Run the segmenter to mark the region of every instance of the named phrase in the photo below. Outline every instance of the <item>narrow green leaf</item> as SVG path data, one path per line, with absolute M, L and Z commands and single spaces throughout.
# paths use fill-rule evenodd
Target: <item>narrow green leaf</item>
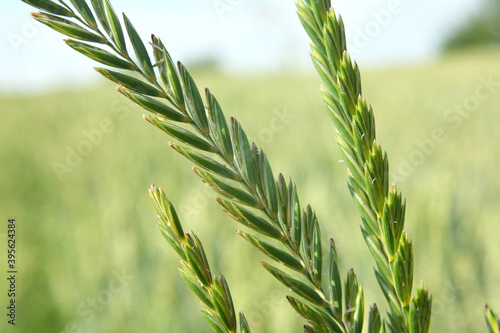
M 285 237 L 279 229 L 263 218 L 244 208 L 230 201 L 218 198 L 217 197 L 217 202 L 222 206 L 224 211 L 231 217 L 245 226 L 254 230 L 264 235 L 280 241 L 284 241 Z
M 264 262 L 261 262 L 264 268 L 279 281 L 294 292 L 309 301 L 323 308 L 327 307 L 329 305 L 324 298 L 315 290 L 310 287 L 306 284 L 289 276 L 289 275 L 278 269 Z
M 210 295 L 211 295 L 217 312 L 226 329 L 230 332 L 235 332 L 237 326 L 236 319 L 233 302 L 231 296 L 227 282 L 223 276 L 220 278 L 214 278 L 214 287 L 210 291 Z
M 342 303 L 343 303 L 342 292 L 342 285 L 338 265 L 338 260 L 335 243 L 332 237 L 330 240 L 330 254 L 329 283 L 330 301 L 332 310 L 338 319 L 341 319 L 343 314 Z
M 205 169 L 206 170 L 214 173 L 218 176 L 230 179 L 236 181 L 241 180 L 241 177 L 233 171 L 220 163 L 206 156 L 193 152 L 188 149 L 181 146 L 170 143 L 169 144 L 171 147 L 197 165 Z
M 162 116 L 170 120 L 178 122 L 188 123 L 191 121 L 189 117 L 177 111 L 168 105 L 157 100 L 143 95 L 134 93 L 127 89 L 123 87 L 118 87 L 117 90 L 138 105 L 147 110 Z
M 66 8 L 52 1 L 46 0 L 20 0 L 25 3 L 42 10 L 44 10 L 52 14 L 70 17 L 74 17 L 75 15 L 73 12 Z
M 152 83 L 156 83 L 156 77 L 152 65 L 150 58 L 144 45 L 139 35 L 134 27 L 131 22 L 125 14 L 123 14 L 123 17 L 126 29 L 134 50 L 136 56 L 143 71 L 145 75 Z
M 248 323 L 243 313 L 239 313 L 239 324 L 240 322 L 239 328 L 239 332 L 242 333 L 251 333 L 251 331 Z
M 90 9 L 85 0 L 70 0 L 70 1 L 77 10 L 82 16 L 87 23 L 89 24 L 92 29 L 96 30 L 97 28 L 97 23 Z
M 190 267 L 196 275 L 203 286 L 209 286 L 213 284 L 213 280 L 211 272 L 207 258 L 201 242 L 195 234 L 191 235 L 186 233 L 186 242 L 183 243 L 185 251 Z
M 385 332 L 384 326 L 380 313 L 378 309 L 377 304 L 373 304 L 373 305 L 370 309 L 369 313 L 368 326 L 368 333 L 380 333 Z
M 354 316 L 354 333 L 362 333 L 364 320 L 364 292 L 361 286 L 359 288 L 359 292 L 356 301 L 356 308 Z
M 402 236 L 393 266 L 394 282 L 397 294 L 403 308 L 409 306 L 411 298 L 413 283 L 413 250 L 411 241 L 408 239 L 407 235 L 404 231 Z
M 348 272 L 345 284 L 345 309 L 344 321 L 347 326 L 349 331 L 355 332 L 356 328 L 356 313 L 358 309 L 358 297 L 361 291 L 361 288 L 358 283 L 357 278 L 355 274 L 353 268 Z
M 244 179 L 246 180 L 253 189 L 256 189 L 257 183 L 257 179 L 256 166 L 254 158 L 251 147 L 246 135 L 241 126 L 240 123 L 233 118 L 231 118 L 230 121 L 232 144 L 233 142 L 233 150 L 238 167 L 242 174 Z
M 208 123 L 203 102 L 198 89 L 193 79 L 187 70 L 182 63 L 178 62 L 178 67 L 181 79 L 183 84 L 186 101 L 189 110 L 191 115 L 195 120 L 196 123 L 203 132 L 208 135 L 209 131 Z
M 187 263 L 183 261 L 181 261 L 182 268 L 179 269 L 179 273 L 185 282 L 188 286 L 203 303 L 214 310 L 214 306 L 211 301 L 208 295 L 207 289 L 199 284 L 195 277 L 194 273 L 189 267 Z
M 288 211 L 289 202 L 288 201 L 288 188 L 285 180 L 283 174 L 280 173 L 278 176 L 277 186 L 278 192 L 278 222 L 280 225 L 282 230 L 284 230 L 288 233 L 289 232 Z
M 297 4 L 298 14 L 300 20 L 304 28 L 311 39 L 314 45 L 318 47 L 321 47 L 324 52 L 324 46 L 322 40 L 322 34 L 319 29 L 315 21 L 313 12 L 303 3 L 298 1 L 295 3 Z
M 196 168 L 193 168 L 196 174 L 201 178 L 204 183 L 218 193 L 224 196 L 229 199 L 249 206 L 261 210 L 262 206 L 258 200 L 243 190 L 227 183 L 222 180 L 203 171 Z
M 168 220 L 168 225 L 172 230 L 177 238 L 184 241 L 184 232 L 179 218 L 173 205 L 168 199 L 162 189 L 157 187 L 153 185 L 150 190 L 150 197 L 152 200 L 154 205 L 157 210 L 158 214 L 163 216 Z
M 321 234 L 319 224 L 316 218 L 313 225 L 313 239 L 312 243 L 313 263 L 312 270 L 313 268 L 313 276 L 316 283 L 321 288 L 322 274 L 322 264 L 323 258 L 322 253 Z
M 99 73 L 108 79 L 133 91 L 143 94 L 156 97 L 166 97 L 165 93 L 150 85 L 140 80 L 130 76 L 103 68 L 95 67 L 94 69 Z
M 485 311 L 484 313 L 487 326 L 489 333 L 500 333 L 500 319 L 486 303 L 485 307 Z
M 210 310 L 202 304 L 202 306 L 200 310 L 205 320 L 209 325 L 214 333 L 228 333 L 220 319 L 221 318 L 218 318 L 217 314 Z
M 430 328 L 431 317 L 432 303 L 432 298 L 424 287 L 422 282 L 418 287 L 415 295 L 411 303 L 409 318 L 409 333 L 427 333 Z
M 218 148 L 223 154 L 226 159 L 230 162 L 234 160 L 232 145 L 231 136 L 225 117 L 219 104 L 217 100 L 211 93 L 208 88 L 206 89 L 207 111 L 209 124 L 211 133 L 214 138 Z
M 106 13 L 104 4 L 103 0 L 91 0 L 92 6 L 99 22 L 102 26 L 108 35 L 110 34 L 111 30 L 106 17 Z
M 167 67 L 167 76 L 173 93 L 175 97 L 177 103 L 181 108 L 185 109 L 183 90 L 182 91 L 181 81 L 175 65 L 170 55 L 164 47 L 163 52 Z
M 363 225 L 364 227 L 370 235 L 374 235 L 372 237 L 382 238 L 382 237 L 377 220 L 377 218 L 372 209 L 369 203 L 369 199 L 367 198 L 365 193 L 360 190 L 356 190 L 352 185 L 348 185 L 349 190 L 360 213 L 361 213 Z
M 333 72 L 337 73 L 343 53 L 346 51 L 346 46 L 343 42 L 343 32 L 342 21 L 337 19 L 336 13 L 331 10 L 327 15 L 325 29 L 326 27 L 326 32 L 324 35 L 324 43 L 326 47 L 326 51 L 330 66 Z
M 216 148 L 197 136 L 193 133 L 186 130 L 182 128 L 168 123 L 161 120 L 156 117 L 150 116 L 144 116 L 144 119 L 178 140 L 201 150 L 212 152 L 217 152 Z
M 329 332 L 342 333 L 346 332 L 344 326 L 340 320 L 333 318 L 322 309 L 305 303 L 300 301 L 293 297 L 287 295 L 287 299 L 292 307 L 294 308 L 299 315 L 310 323 L 315 326 L 320 326 L 324 330 Z
M 272 244 L 265 241 L 261 240 L 255 236 L 244 232 L 245 231 L 238 230 L 239 234 L 258 249 L 271 258 L 288 267 L 300 273 L 305 274 L 307 273 L 307 271 L 303 264 L 298 259 L 284 251 Z
M 315 20 L 318 24 L 319 26 L 323 26 L 325 24 L 326 16 L 326 9 L 323 2 L 321 1 L 314 0 L 310 2 L 310 4 L 312 8 Z
M 288 190 L 289 203 L 288 218 L 289 223 L 291 223 L 290 228 L 290 237 L 295 249 L 298 250 L 300 247 L 302 232 L 302 224 L 301 217 L 302 217 L 299 200 L 295 184 L 292 184 L 290 179 Z
M 395 255 L 397 250 L 397 246 L 399 246 L 399 242 L 395 239 L 394 230 L 394 222 L 391 213 L 387 204 L 388 203 L 384 204 L 384 205 L 382 218 L 378 218 L 378 222 L 380 226 L 382 231 L 383 239 L 389 259 L 391 263 L 395 260 Z
M 318 49 L 315 44 L 314 46 L 311 46 L 311 58 L 314 66 L 317 72 L 321 78 L 326 87 L 330 91 L 337 91 L 338 89 L 337 84 L 337 80 L 333 77 L 328 64 L 327 60 L 322 52 L 318 51 Z
M 388 198 L 387 200 L 387 204 L 391 212 L 392 217 L 394 222 L 394 235 L 395 239 L 400 239 L 405 225 L 406 200 L 402 196 L 401 192 L 398 193 L 397 188 L 394 184 L 390 189 Z
M 183 104 L 182 89 L 180 92 L 181 99 L 179 102 L 178 93 L 173 91 L 174 85 L 170 82 L 169 75 L 169 71 L 167 61 L 173 62 L 172 61 L 164 45 L 159 38 L 152 34 L 151 36 L 154 56 L 156 63 L 153 67 L 158 66 L 160 76 L 166 88 L 167 94 L 167 99 L 180 110 L 185 114 L 185 107 Z M 174 74 L 178 77 L 177 73 Z
M 258 163 L 259 167 L 258 171 L 259 177 L 259 184 L 260 182 L 259 191 L 261 188 L 261 198 L 265 201 L 266 207 L 271 215 L 275 220 L 278 218 L 278 196 L 277 191 L 276 184 L 271 167 L 266 155 L 260 150 L 258 152 Z
M 104 5 L 106 13 L 107 20 L 110 28 L 110 36 L 121 53 L 124 57 L 128 57 L 124 35 L 121 25 L 117 15 L 112 6 L 109 0 L 104 0 Z
M 102 64 L 122 69 L 134 71 L 137 68 L 134 64 L 122 59 L 111 53 L 103 49 L 95 47 L 91 45 L 80 42 L 74 40 L 66 39 L 65 42 L 66 44 L 78 52 Z
M 45 13 L 33 13 L 31 14 L 34 19 L 63 34 L 76 39 L 104 44 L 106 43 L 106 39 L 94 33 L 87 30 L 75 23 L 66 19 L 60 17 Z
M 161 233 L 167 241 L 169 244 L 174 250 L 182 259 L 183 260 L 187 260 L 187 258 L 178 239 L 173 235 L 169 229 L 168 230 L 160 217 L 157 221 L 157 223 Z

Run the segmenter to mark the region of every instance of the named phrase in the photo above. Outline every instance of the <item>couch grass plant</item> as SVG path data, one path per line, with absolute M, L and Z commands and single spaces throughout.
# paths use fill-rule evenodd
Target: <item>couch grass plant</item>
M 110 68 L 96 67 L 96 71 L 118 85 L 117 91 L 150 113 L 144 119 L 177 141 L 168 145 L 194 164 L 193 171 L 218 197 L 217 201 L 225 212 L 245 228 L 237 233 L 275 263 L 261 262 L 262 266 L 275 278 L 295 294 L 287 297 L 288 302 L 305 321 L 304 332 L 362 332 L 365 326 L 368 332 L 429 332 L 433 299 L 421 283 L 414 292 L 413 270 L 414 262 L 413 245 L 405 230 L 406 202 L 396 186 L 390 185 L 388 157 L 376 140 L 374 115 L 371 106 L 362 98 L 361 79 L 358 67 L 347 53 L 342 19 L 334 11 L 329 1 L 297 1 L 299 19 L 311 38 L 312 58 L 324 85 L 323 98 L 326 108 L 336 127 L 339 147 L 348 170 L 349 190 L 360 212 L 362 220 L 362 234 L 375 261 L 375 275 L 388 304 L 387 319 L 373 303 L 365 320 L 364 290 L 352 268 L 344 277 L 340 273 L 336 244 L 332 237 L 325 247 L 317 215 L 311 206 L 302 204 L 295 182 L 281 174 L 276 175 L 264 150 L 250 140 L 241 123 L 233 117 L 227 119 L 218 101 L 208 88 L 201 94 L 193 77 L 181 62 L 174 62 L 161 40 L 156 35 L 151 35 L 150 53 L 126 14 L 120 19 L 108 0 L 72 0 L 71 5 L 47 0 L 22 0 L 42 10 L 32 15 L 36 20 L 69 37 L 65 42 L 76 51 Z M 184 233 L 180 220 L 174 208 L 161 189 L 152 186 L 150 194 L 159 216 L 157 222 L 162 234 L 181 259 L 180 275 L 201 301 L 201 313 L 214 332 L 250 332 L 250 326 L 243 314 L 237 318 L 228 284 L 223 275 L 213 276 L 201 242 L 195 234 Z M 490 308 L 486 306 L 485 315 L 490 331 L 497 332 L 499 321 Z M 133 49 L 127 49 L 127 39 Z

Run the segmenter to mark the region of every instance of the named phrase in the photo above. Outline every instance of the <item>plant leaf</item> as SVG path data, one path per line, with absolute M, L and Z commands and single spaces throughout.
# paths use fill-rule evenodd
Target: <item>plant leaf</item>
M 111 53 L 103 49 L 95 47 L 91 45 L 80 42 L 74 40 L 66 39 L 65 42 L 66 44 L 78 52 L 102 64 L 122 69 L 134 71 L 137 68 L 134 64 L 122 59 Z
M 152 116 L 144 116 L 144 119 L 157 127 L 173 137 L 181 141 L 198 149 L 211 152 L 217 152 L 216 148 L 197 136 L 193 133 L 182 128 L 168 123 L 161 120 L 156 117 Z
M 500 319 L 486 303 L 485 308 L 485 318 L 487 326 L 488 329 L 490 333 L 500 333 Z
M 336 318 L 342 318 L 343 311 L 342 308 L 343 299 L 342 296 L 342 285 L 338 265 L 338 260 L 335 243 L 332 237 L 330 240 L 330 257 L 329 280 L 330 302 L 333 313 L 338 317 Z
M 123 17 L 126 29 L 133 47 L 135 54 L 139 61 L 140 66 L 144 72 L 145 76 L 153 83 L 157 82 L 156 81 L 156 77 L 152 65 L 150 58 L 144 45 L 139 35 L 134 27 L 131 22 L 125 14 L 123 14 Z
M 34 19 L 63 34 L 76 39 L 104 44 L 107 42 L 105 38 L 87 30 L 75 23 L 66 19 L 60 17 L 45 13 L 33 13 L 31 14 Z
M 247 321 L 243 313 L 240 313 L 239 316 L 240 323 L 239 330 L 240 328 L 240 333 L 251 333 L 251 331 Z
M 156 97 L 166 97 L 165 93 L 150 85 L 140 80 L 130 76 L 103 68 L 95 67 L 94 69 L 99 73 L 108 79 L 133 91 L 143 94 Z
M 188 149 L 181 146 L 170 143 L 169 144 L 171 147 L 194 163 L 208 171 L 212 172 L 219 176 L 230 179 L 236 181 L 240 181 L 241 177 L 233 171 L 220 163 L 206 156 L 193 152 Z
M 217 202 L 221 205 L 224 211 L 231 217 L 245 226 L 254 230 L 266 236 L 282 241 L 286 238 L 279 229 L 263 218 L 244 208 L 233 202 L 219 198 L 216 198 Z
M 243 176 L 243 177 L 249 184 L 252 189 L 256 190 L 257 181 L 256 166 L 255 161 L 250 144 L 245 133 L 242 128 L 239 122 L 232 118 L 230 120 L 231 131 L 231 135 L 233 146 L 233 150 L 235 158 L 238 168 Z
M 298 272 L 303 274 L 307 273 L 307 271 L 303 264 L 293 256 L 284 251 L 272 244 L 265 241 L 261 240 L 255 236 L 244 232 L 245 231 L 238 230 L 238 233 L 249 242 L 265 254 L 271 258 L 288 267 Z
M 74 17 L 75 15 L 73 12 L 66 8 L 52 1 L 46 0 L 20 0 L 25 3 L 42 10 L 44 10 L 52 14 L 70 17 Z
M 118 87 L 117 90 L 138 105 L 147 110 L 162 116 L 172 121 L 188 123 L 191 121 L 189 117 L 177 111 L 171 107 L 166 104 L 159 101 L 155 99 L 135 93 L 123 87 Z
M 96 30 L 97 28 L 97 23 L 89 7 L 85 1 L 86 0 L 70 0 L 70 1 L 77 10 L 82 16 L 87 23 L 89 24 L 92 29 Z
M 109 0 L 103 0 L 107 18 L 108 24 L 110 28 L 110 36 L 123 56 L 128 58 L 128 53 L 126 49 L 126 45 L 123 31 L 119 20 L 117 15 L 112 6 Z
M 193 168 L 196 174 L 201 178 L 204 183 L 218 193 L 224 196 L 229 199 L 249 206 L 258 209 L 263 208 L 259 201 L 249 194 L 243 190 L 225 182 L 210 174 L 196 168 Z
M 219 104 L 215 97 L 211 93 L 207 87 L 206 92 L 207 108 L 208 120 L 210 128 L 211 133 L 214 138 L 218 148 L 223 154 L 226 159 L 230 162 L 234 160 L 232 145 L 231 136 L 225 117 Z
M 193 79 L 187 70 L 181 62 L 178 62 L 178 67 L 181 79 L 183 84 L 187 106 L 192 116 L 202 132 L 208 135 L 209 131 L 208 123 L 203 102 L 198 89 Z
M 418 287 L 415 295 L 411 303 L 409 317 L 409 333 L 427 333 L 430 328 L 431 317 L 432 303 L 432 298 L 426 289 L 425 290 L 422 282 Z
M 289 275 L 278 269 L 270 265 L 265 262 L 261 262 L 264 268 L 279 281 L 294 292 L 314 304 L 324 308 L 328 305 L 325 299 L 313 289 L 306 284 L 289 276 Z
M 103 0 L 90 0 L 95 13 L 99 22 L 102 26 L 108 35 L 110 34 L 111 30 L 111 29 L 108 23 L 106 16 L 105 6 Z

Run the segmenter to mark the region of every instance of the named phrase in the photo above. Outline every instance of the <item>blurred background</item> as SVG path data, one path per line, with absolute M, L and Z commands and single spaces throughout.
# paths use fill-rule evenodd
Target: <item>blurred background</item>
M 118 94 L 112 85 L 91 70 L 96 64 L 65 46 L 58 34 L 30 19 L 32 8 L 18 0 L 0 4 L 0 158 L 1 266 L 5 272 L 7 219 L 14 216 L 18 224 L 18 264 L 17 325 L 13 330 L 2 311 L 0 332 L 211 332 L 198 311 L 199 303 L 177 273 L 178 259 L 154 225 L 155 212 L 146 192 L 152 183 L 162 187 L 175 205 L 186 230 L 193 230 L 202 240 L 214 273 L 223 272 L 230 285 L 237 310 L 245 312 L 254 332 L 302 332 L 302 322 L 283 298 L 288 291 L 258 265 L 263 256 L 234 233 L 239 226 L 221 211 L 210 192 L 189 169 L 193 166 L 168 147 L 169 138 L 140 119 L 143 111 Z M 433 1 L 389 0 L 363 1 L 331 1 L 345 20 L 350 52 L 361 66 L 365 96 L 376 112 L 378 139 L 390 156 L 392 179 L 407 198 L 407 229 L 415 245 L 415 284 L 422 279 L 434 296 L 432 332 L 486 332 L 482 312 L 486 300 L 500 313 L 499 221 L 500 179 L 497 172 L 500 159 L 500 1 L 456 0 Z M 308 57 L 308 40 L 296 16 L 293 1 L 277 0 L 149 1 L 113 0 L 114 9 L 127 14 L 146 41 L 152 32 L 161 37 L 174 58 L 185 62 L 201 89 L 208 86 L 220 101 L 226 115 L 239 118 L 251 140 L 264 147 L 276 174 L 280 171 L 297 183 L 303 207 L 310 202 L 322 223 L 324 240 L 335 237 L 344 272 L 353 267 L 365 289 L 367 309 L 371 303 L 386 305 L 373 274 L 373 262 L 359 231 L 360 217 L 348 193 L 346 172 L 336 145 L 334 128 L 322 106 L 318 78 Z M 7 280 L 0 278 L 1 309 L 6 307 Z

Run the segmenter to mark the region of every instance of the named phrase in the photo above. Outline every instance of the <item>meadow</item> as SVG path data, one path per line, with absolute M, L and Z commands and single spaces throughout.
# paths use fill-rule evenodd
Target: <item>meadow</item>
M 147 192 L 151 183 L 162 187 L 176 207 L 187 231 L 192 230 L 201 237 L 214 272 L 223 272 L 229 282 L 237 310 L 245 312 L 253 332 L 302 332 L 302 323 L 284 298 L 288 291 L 258 264 L 264 257 L 234 232 L 241 227 L 222 212 L 213 195 L 191 170 L 192 165 L 166 145 L 171 139 L 141 119 L 142 111 L 115 91 L 113 85 L 100 78 L 95 86 L 61 90 L 35 95 L 1 95 L 0 164 L 0 208 L 3 220 L 14 216 L 18 222 L 18 321 L 15 328 L 7 328 L 2 318 L 1 332 L 211 332 L 198 311 L 198 302 L 177 273 L 178 259 L 155 226 L 155 213 Z M 407 199 L 407 229 L 414 244 L 416 281 L 423 280 L 433 295 L 432 332 L 486 332 L 482 311 L 486 300 L 498 312 L 500 308 L 500 224 L 500 168 L 500 81 L 499 50 L 480 50 L 447 56 L 424 64 L 362 70 L 365 96 L 375 109 L 379 141 L 389 154 L 393 178 Z M 373 261 L 361 236 L 358 212 L 348 193 L 345 167 L 336 146 L 334 127 L 324 110 L 319 90 L 320 80 L 314 72 L 301 73 L 285 72 L 256 76 L 219 73 L 208 69 L 192 73 L 199 87 L 209 86 L 228 116 L 235 116 L 243 125 L 251 140 L 264 147 L 276 174 L 280 172 L 296 181 L 304 206 L 309 202 L 319 215 L 324 241 L 334 236 L 339 253 L 342 273 L 353 267 L 365 289 L 366 308 L 375 301 L 384 308 L 385 302 L 373 274 Z M 1 278 L 2 308 L 7 281 Z M 0 234 L 5 249 L 5 228 Z

